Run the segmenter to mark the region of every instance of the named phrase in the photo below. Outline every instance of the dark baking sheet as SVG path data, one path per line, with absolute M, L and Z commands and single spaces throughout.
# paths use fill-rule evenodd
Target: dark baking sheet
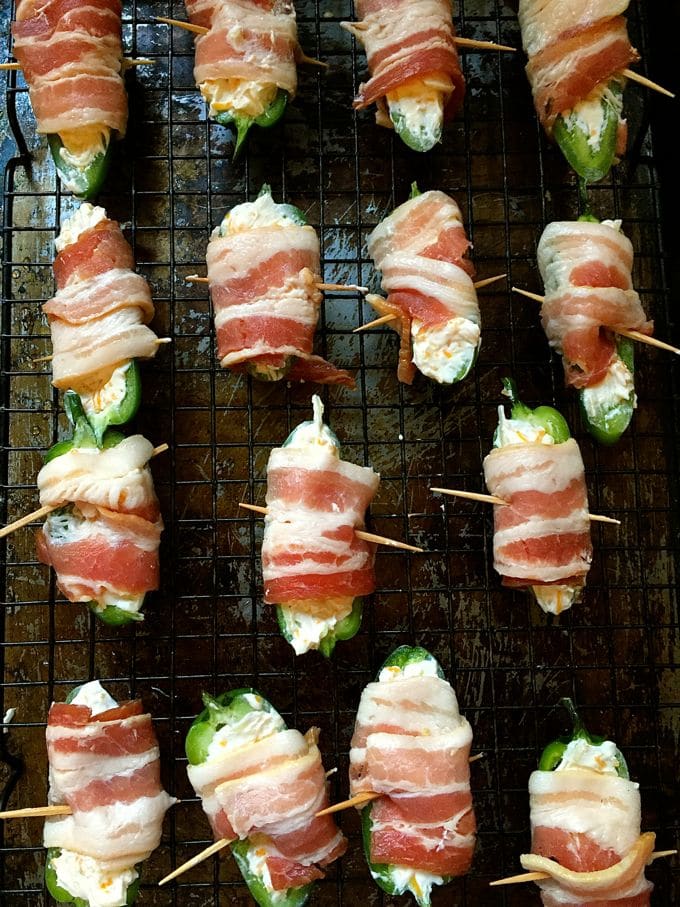
M 155 444 L 169 442 L 171 450 L 153 464 L 165 520 L 162 590 L 148 599 L 142 626 L 114 632 L 58 597 L 49 571 L 36 563 L 32 532 L 24 529 L 3 542 L 0 579 L 4 593 L 0 655 L 0 713 L 17 708 L 10 730 L 1 739 L 0 783 L 14 808 L 44 802 L 46 787 L 44 724 L 49 703 L 83 680 L 98 676 L 120 697 L 140 694 L 157 719 L 166 787 L 183 800 L 167 817 L 163 844 L 147 863 L 140 905 L 248 904 L 250 899 L 230 858 L 209 861 L 164 890 L 153 881 L 208 843 L 208 826 L 186 782 L 183 740 L 202 691 L 254 684 L 299 728 L 318 724 L 326 765 L 340 768 L 332 780 L 334 800 L 346 795 L 347 752 L 360 691 L 392 647 L 405 642 L 425 644 L 441 659 L 475 732 L 475 749 L 487 755 L 472 768 L 480 841 L 471 875 L 435 893 L 435 904 L 526 905 L 539 903 L 533 885 L 493 892 L 487 881 L 519 870 L 518 857 L 529 845 L 526 782 L 544 743 L 565 729 L 558 698 L 574 694 L 592 728 L 615 737 L 642 788 L 643 828 L 657 831 L 659 848 L 678 847 L 678 486 L 678 366 L 671 356 L 645 348 L 637 350 L 639 407 L 632 429 L 614 449 L 598 448 L 580 428 L 573 397 L 562 388 L 561 368 L 551 358 L 533 306 L 499 284 L 482 292 L 483 346 L 475 374 L 458 387 L 439 388 L 419 377 L 411 388 L 396 383 L 396 335 L 385 328 L 354 336 L 351 329 L 372 316 L 356 297 L 329 295 L 324 306 L 318 351 L 342 366 L 359 369 L 358 391 L 323 390 L 327 413 L 351 460 L 371 463 L 384 477 L 371 517 L 375 531 L 421 543 L 429 552 L 415 557 L 381 548 L 377 562 L 379 588 L 366 612 L 361 633 L 327 662 L 317 653 L 295 658 L 261 601 L 260 524 L 237 510 L 238 500 L 261 500 L 267 455 L 309 411 L 310 387 L 265 386 L 220 371 L 213 356 L 214 339 L 206 291 L 182 279 L 202 267 L 209 231 L 229 206 L 255 196 L 262 182 L 304 210 L 321 232 L 325 279 L 378 284 L 366 256 L 364 238 L 381 217 L 406 198 L 411 180 L 453 193 L 465 211 L 480 278 L 507 271 L 509 282 L 540 292 L 534 246 L 546 221 L 577 216 L 577 192 L 571 173 L 539 134 L 520 55 L 466 54 L 468 90 L 464 113 L 447 128 L 444 144 L 424 158 L 410 152 L 372 122 L 372 113 L 352 114 L 350 100 L 366 64 L 338 23 L 353 16 L 348 0 L 296 3 L 303 47 L 330 63 L 328 74 L 302 70 L 299 95 L 280 127 L 253 135 L 244 159 L 230 163 L 231 137 L 208 122 L 193 81 L 191 36 L 154 22 L 157 14 L 185 18 L 182 3 L 126 2 L 125 43 L 130 55 L 154 57 L 157 65 L 129 74 L 130 126 L 100 204 L 127 226 L 140 270 L 151 282 L 157 307 L 156 330 L 174 341 L 143 367 L 144 402 L 136 424 Z M 583 603 L 555 621 L 521 595 L 502 590 L 490 564 L 491 513 L 482 505 L 433 497 L 429 484 L 482 490 L 481 462 L 490 445 L 502 377 L 513 373 L 528 403 L 553 401 L 566 413 L 582 446 L 593 510 L 622 519 L 621 529 L 594 525 L 595 557 Z M 65 429 L 47 367 L 31 361 L 52 351 L 39 304 L 52 293 L 52 241 L 74 200 L 59 191 L 44 143 L 36 134 L 23 80 L 10 72 L 1 124 L 9 117 L 21 132 L 16 147 L 8 128 L 1 149 L 4 176 L 0 523 L 34 509 L 40 454 Z M 629 158 L 611 178 L 591 191 L 595 213 L 620 218 L 637 251 L 634 279 L 661 338 L 680 342 L 674 311 L 670 207 L 672 149 L 669 123 L 677 106 L 629 84 L 625 102 L 630 122 Z M 0 824 L 0 901 L 23 907 L 45 904 L 40 821 Z M 314 904 L 389 904 L 367 876 L 354 812 L 340 817 L 352 846 L 315 891 Z M 649 76 L 674 80 L 667 12 L 634 1 L 628 14 Z M 460 34 L 521 46 L 513 7 L 491 0 L 455 3 Z M 650 869 L 657 906 L 680 903 L 677 862 L 661 860 Z M 10 54 L 6 26 L 1 54 Z

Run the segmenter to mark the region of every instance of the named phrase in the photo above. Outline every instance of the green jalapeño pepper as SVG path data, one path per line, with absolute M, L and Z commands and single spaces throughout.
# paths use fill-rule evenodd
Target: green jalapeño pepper
M 97 444 L 101 446 L 104 434 L 110 425 L 124 425 L 135 416 L 141 401 L 141 379 L 139 366 L 134 359 L 115 369 L 109 381 L 95 392 L 80 394 L 80 401 L 86 417 L 94 432 Z
M 523 422 L 534 428 L 542 429 L 551 436 L 556 444 L 564 443 L 571 437 L 569 428 L 566 421 L 559 411 L 552 407 L 543 405 L 533 409 L 525 405 L 518 399 L 516 383 L 511 378 L 503 379 L 504 392 L 509 398 L 512 404 L 511 411 L 511 419 Z M 494 447 L 500 447 L 500 424 L 495 433 L 493 442 Z
M 584 726 L 580 716 L 573 702 L 570 698 L 565 697 L 560 700 L 561 704 L 566 708 L 572 720 L 573 728 L 571 736 L 563 736 L 548 744 L 544 749 L 539 761 L 538 767 L 540 771 L 554 771 L 560 766 L 570 743 L 581 740 L 593 747 L 599 747 L 608 738 L 590 734 Z M 630 776 L 625 758 L 617 747 L 614 751 L 617 775 L 622 778 L 628 780 Z
M 298 655 L 316 647 L 327 659 L 331 656 L 338 641 L 345 641 L 356 635 L 361 626 L 363 607 L 363 598 L 357 597 L 351 601 L 351 610 L 331 627 L 320 633 L 323 626 L 323 620 L 299 608 L 294 601 L 276 607 L 277 619 L 280 630 L 286 641 L 292 645 Z M 323 421 L 318 397 L 313 397 L 315 420 L 302 422 L 289 435 L 282 446 L 303 448 L 312 443 L 322 443 L 328 446 L 339 458 L 341 453 L 340 443 L 338 438 Z M 346 610 L 349 604 L 348 597 L 338 601 L 338 612 Z
M 72 428 L 72 437 L 56 443 L 44 455 L 44 462 L 47 463 L 67 453 L 74 448 L 98 448 L 104 451 L 116 446 L 126 437 L 121 433 L 112 429 L 107 429 L 99 441 L 87 418 L 79 395 L 72 391 L 67 391 L 64 396 L 64 406 Z M 128 610 L 109 603 L 102 609 L 97 601 L 90 601 L 88 605 L 93 613 L 105 623 L 112 626 L 120 626 L 130 623 L 143 620 L 140 603 L 138 610 Z M 72 512 L 71 505 L 54 511 L 48 515 L 46 524 L 52 533 L 60 535 L 59 524 L 64 515 Z
M 579 407 L 587 430 L 597 441 L 605 445 L 612 445 L 618 441 L 631 422 L 637 400 L 632 379 L 634 372 L 634 343 L 630 338 L 616 335 L 616 353 L 613 361 L 614 373 L 612 367 L 601 383 L 578 390 Z M 611 374 L 624 376 L 623 391 L 611 384 Z
M 220 125 L 234 127 L 236 131 L 236 143 L 234 149 L 234 160 L 239 153 L 253 124 L 262 128 L 268 128 L 276 124 L 282 117 L 286 109 L 289 98 L 288 93 L 283 89 L 279 88 L 275 97 L 262 114 L 255 117 L 246 116 L 233 111 L 222 111 L 216 114 L 215 119 Z
M 371 840 L 373 825 L 371 817 L 373 804 L 369 804 L 361 810 L 362 830 L 362 839 L 365 856 L 371 875 L 381 889 L 390 895 L 400 895 L 410 891 L 419 907 L 430 907 L 431 889 L 433 885 L 444 885 L 451 881 L 452 876 L 439 876 L 396 865 L 375 863 L 371 861 Z M 444 673 L 438 661 L 425 649 L 421 647 L 401 646 L 392 653 L 383 664 L 378 674 L 378 681 L 385 670 L 395 674 L 410 668 L 410 672 L 417 672 L 420 666 L 424 675 L 430 676 L 434 672 L 438 678 L 444 679 Z
M 79 198 L 85 200 L 92 200 L 97 196 L 101 189 L 107 175 L 112 156 L 113 145 L 109 138 L 106 142 L 105 149 L 93 155 L 86 165 L 80 166 L 66 158 L 66 151 L 61 138 L 58 134 L 49 134 L 47 138 L 50 150 L 59 176 L 66 188 Z
M 196 718 L 189 729 L 185 744 L 186 755 L 190 765 L 199 765 L 210 761 L 210 746 L 217 733 L 233 727 L 236 734 L 245 735 L 244 725 L 249 714 L 265 713 L 269 716 L 271 734 L 286 730 L 286 725 L 282 718 L 269 702 L 252 688 L 241 688 L 213 697 L 205 693 L 202 697 L 205 708 Z M 313 884 L 276 891 L 267 884 L 266 866 L 262 860 L 262 852 L 267 846 L 261 841 L 244 840 L 234 842 L 229 846 L 253 898 L 260 907 L 303 907 L 309 898 Z M 264 720 L 260 716 L 256 726 L 261 729 Z
M 596 96 L 581 102 L 572 110 L 558 116 L 554 124 L 553 135 L 563 154 L 583 183 L 596 182 L 604 178 L 616 160 L 617 135 L 621 118 L 623 99 L 623 88 L 620 81 L 612 80 L 607 86 L 600 90 Z

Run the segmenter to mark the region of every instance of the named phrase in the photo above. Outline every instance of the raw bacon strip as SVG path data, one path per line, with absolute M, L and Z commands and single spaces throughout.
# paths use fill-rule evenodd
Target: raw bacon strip
M 360 109 L 377 102 L 379 109 L 376 119 L 386 126 L 389 122 L 386 113 L 386 95 L 410 83 L 432 76 L 448 77 L 451 86 L 444 113 L 446 119 L 452 118 L 462 105 L 465 87 L 455 43 L 455 32 L 452 21 L 452 0 L 358 0 L 356 8 L 360 23 L 342 23 L 364 46 L 371 75 L 369 81 L 360 85 L 358 95 L 354 101 L 354 107 Z
M 196 37 L 194 77 L 203 94 L 205 84 L 220 80 L 231 86 L 243 82 L 275 85 L 286 91 L 291 99 L 297 91 L 297 74 L 296 61 L 301 54 L 298 42 L 294 4 L 288 0 L 229 0 L 223 3 L 187 2 L 187 11 L 192 22 L 210 28 L 209 33 Z
M 588 504 L 583 463 L 577 441 L 570 439 L 562 444 L 546 445 L 536 442 L 507 445 L 493 450 L 484 460 L 485 480 L 490 493 L 506 501 L 507 505 L 494 505 L 494 568 L 506 580 L 528 586 L 568 582 L 573 586 L 583 586 L 592 558 Z
M 469 755 L 472 736 L 470 725 L 459 713 L 455 692 L 445 680 L 434 676 L 400 676 L 368 684 L 362 695 L 350 751 L 350 788 L 352 796 L 363 790 L 385 793 L 371 805 L 371 862 L 403 866 L 444 876 L 465 874 L 470 867 L 475 843 L 475 821 L 469 783 Z
M 105 384 L 117 367 L 132 359 L 154 357 L 158 348 L 156 335 L 147 325 L 155 314 L 147 281 L 133 272 L 134 264 L 132 252 L 117 223 L 108 219 L 103 210 L 84 204 L 64 226 L 58 244 L 60 250 L 53 265 L 58 288 L 55 297 L 44 304 L 43 310 L 49 317 L 54 354 L 52 360 L 53 384 L 62 389 L 72 389 L 80 393 L 95 390 Z M 73 224 L 96 220 L 94 225 L 78 232 L 73 230 Z M 70 231 L 77 234 L 72 242 L 62 246 L 62 237 Z
M 37 552 L 39 561 L 54 568 L 59 588 L 68 600 L 74 602 L 100 601 L 105 595 L 120 598 L 126 595 L 140 595 L 159 588 L 160 577 L 158 550 L 163 521 L 151 522 L 135 515 L 112 512 L 96 506 L 94 516 L 88 518 L 74 511 L 65 516 L 57 514 L 49 518 L 37 535 Z M 59 532 L 60 523 L 65 531 Z M 54 525 L 58 531 L 51 531 Z
M 123 137 L 127 124 L 127 98 L 122 77 L 121 6 L 119 0 L 88 0 L 85 4 L 72 0 L 22 0 L 17 9 L 17 20 L 13 25 L 14 53 L 24 73 L 37 122 L 38 133 L 54 134 L 88 127 L 113 130 Z
M 539 118 L 550 135 L 557 115 L 569 111 L 586 98 L 599 86 L 606 85 L 613 77 L 620 77 L 625 69 L 639 58 L 628 38 L 626 22 L 622 15 L 628 7 L 628 0 L 607 0 L 603 3 L 594 4 L 588 0 L 547 0 L 520 0 L 518 13 L 524 48 L 530 60 L 526 68 Z
M 216 837 L 223 837 L 260 840 L 271 854 L 267 860 L 274 870 L 273 882 L 275 890 L 302 884 L 324 876 L 316 867 L 326 865 L 344 853 L 347 843 L 331 816 L 315 817 L 315 813 L 328 805 L 325 774 L 314 734 L 303 735 L 297 730 L 287 729 L 225 752 L 221 758 L 188 767 L 189 779 L 200 797 Z
M 83 511 L 90 505 L 137 516 L 152 522 L 158 521 L 160 514 L 159 507 L 148 462 L 153 452 L 151 443 L 139 434 L 123 439 L 117 446 L 107 449 L 76 447 L 48 462 L 40 471 L 37 479 L 41 505 L 62 505 L 70 502 L 76 504 Z
M 164 813 L 175 800 L 166 794 L 160 783 L 159 750 L 150 715 L 142 713 L 141 702 L 135 701 L 95 716 L 83 705 L 53 704 L 50 710 L 46 734 L 50 771 L 49 804 L 66 804 L 71 807 L 72 815 L 46 819 L 44 833 L 44 846 L 62 848 L 90 856 L 112 871 L 129 867 L 146 859 L 159 844 Z
M 539 882 L 544 905 L 626 904 L 649 905 L 652 886 L 644 877 L 644 867 L 654 847 L 654 834 L 640 835 L 640 797 L 638 784 L 615 775 L 576 767 L 564 770 L 532 772 L 529 783 L 532 835 L 532 855 L 522 855 L 522 865 L 528 870 L 548 872 L 552 878 Z
M 357 538 L 354 529 L 364 529 L 364 514 L 378 487 L 379 477 L 370 467 L 360 467 L 342 460 L 325 445 L 277 448 L 271 452 L 267 470 L 267 509 L 262 554 L 265 602 L 278 604 L 311 599 L 316 614 L 324 601 L 340 596 L 356 597 L 368 594 L 375 589 L 374 562 L 375 546 Z
M 551 346 L 562 354 L 567 384 L 579 387 L 587 387 L 602 381 L 615 355 L 615 345 L 610 332 L 620 330 L 636 330 L 646 334 L 652 334 L 654 322 L 648 321 L 639 298 L 632 285 L 633 247 L 621 231 L 619 221 L 598 223 L 565 221 L 548 224 L 538 244 L 538 264 L 545 287 L 545 297 L 541 312 L 542 323 Z
M 387 300 L 379 304 L 373 296 L 370 304 L 386 313 L 399 315 L 398 330 L 401 336 L 398 376 L 401 381 L 411 383 L 415 373 L 413 361 L 411 333 L 415 341 L 420 331 L 441 327 L 456 318 L 466 319 L 476 326 L 476 337 L 479 338 L 480 313 L 473 281 L 474 267 L 466 256 L 471 244 L 466 236 L 460 209 L 454 200 L 441 191 L 428 191 L 413 198 L 398 207 L 374 229 L 368 238 L 368 251 L 382 275 L 382 287 L 388 294 Z
M 264 363 L 282 367 L 288 357 L 294 358 L 294 380 L 315 380 L 321 383 L 340 383 L 353 388 L 354 381 L 350 374 L 313 355 L 312 349 L 322 295 L 316 285 L 319 280 L 319 244 L 316 232 L 311 226 L 288 223 L 284 226 L 256 226 L 221 237 L 219 230 L 214 231 L 207 249 L 208 278 L 214 307 L 219 357 L 222 367 L 238 370 L 249 363 Z

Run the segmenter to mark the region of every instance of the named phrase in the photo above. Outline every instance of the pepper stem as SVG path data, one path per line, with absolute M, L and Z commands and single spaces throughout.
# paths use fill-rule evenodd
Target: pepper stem
M 412 181 L 409 199 L 413 199 L 417 197 L 422 194 L 419 189 L 416 181 Z
M 263 183 L 261 188 L 258 194 L 257 198 L 263 197 L 263 196 L 267 195 L 271 196 L 272 193 L 270 184 Z
M 508 397 L 513 405 L 520 404 L 516 382 L 511 378 L 502 378 L 503 390 L 504 395 Z
M 588 192 L 588 183 L 586 179 L 579 176 L 578 179 L 578 185 L 579 207 L 583 211 L 583 215 L 579 219 L 593 220 L 597 221 L 590 212 L 590 204 Z
M 561 705 L 567 710 L 571 718 L 573 725 L 573 738 L 584 737 L 590 740 L 590 736 L 584 725 L 580 715 L 572 699 L 568 697 L 564 697 L 560 699 Z

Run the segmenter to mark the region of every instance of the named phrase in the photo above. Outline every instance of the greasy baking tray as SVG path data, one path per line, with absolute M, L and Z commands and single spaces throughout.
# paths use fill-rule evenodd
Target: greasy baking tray
M 154 443 L 171 445 L 152 465 L 164 513 L 162 590 L 148 599 L 143 625 L 114 631 L 58 598 L 50 571 L 36 563 L 32 531 L 20 530 L 3 543 L 0 715 L 15 707 L 14 721 L 1 739 L 0 781 L 13 807 L 40 804 L 47 790 L 44 727 L 48 706 L 79 682 L 100 676 L 117 696 L 141 695 L 157 719 L 166 787 L 183 800 L 167 817 L 163 844 L 148 862 L 140 905 L 249 904 L 232 859 L 211 860 L 161 891 L 152 882 L 208 843 L 208 827 L 186 781 L 183 739 L 202 691 L 254 684 L 299 728 L 318 724 L 327 767 L 338 765 L 332 796 L 345 796 L 348 745 L 360 692 L 388 651 L 402 642 L 423 643 L 441 659 L 475 731 L 474 791 L 480 832 L 473 872 L 434 895 L 437 904 L 538 904 L 534 886 L 489 891 L 488 880 L 519 871 L 518 855 L 529 847 L 527 779 L 543 744 L 565 728 L 558 697 L 574 694 L 592 728 L 615 737 L 642 787 L 643 827 L 657 831 L 659 848 L 678 847 L 678 486 L 678 366 L 669 355 L 643 347 L 637 350 L 639 407 L 632 428 L 614 449 L 599 448 L 581 431 L 573 397 L 562 388 L 561 366 L 551 359 L 533 304 L 509 293 L 502 283 L 482 292 L 483 346 L 475 373 L 458 387 L 441 388 L 418 378 L 411 388 L 396 383 L 396 335 L 386 328 L 351 334 L 372 312 L 354 296 L 326 296 L 318 349 L 333 362 L 359 370 L 358 390 L 323 390 L 328 415 L 351 460 L 371 463 L 384 477 L 371 515 L 374 531 L 410 539 L 429 550 L 415 557 L 381 548 L 377 562 L 379 586 L 356 639 L 339 645 L 330 663 L 314 653 L 296 659 L 263 604 L 259 562 L 262 524 L 237 509 L 238 500 L 261 501 L 267 455 L 309 411 L 310 387 L 258 384 L 219 370 L 206 291 L 183 280 L 201 268 L 209 231 L 229 206 L 254 196 L 263 182 L 304 210 L 321 232 L 325 280 L 377 284 L 366 255 L 365 237 L 377 220 L 406 198 L 411 181 L 452 192 L 464 209 L 480 278 L 507 271 L 509 283 L 541 291 L 535 263 L 536 239 L 547 220 L 577 216 L 577 192 L 572 176 L 537 128 L 520 54 L 466 54 L 468 93 L 463 114 L 447 128 L 444 144 L 426 157 L 411 153 L 349 104 L 366 64 L 338 23 L 352 14 L 349 0 L 297 2 L 302 46 L 331 65 L 327 73 L 303 69 L 299 96 L 278 128 L 251 136 L 247 155 L 232 165 L 228 132 L 208 122 L 193 81 L 191 36 L 153 21 L 156 15 L 184 17 L 182 3 L 126 2 L 124 33 L 127 52 L 157 61 L 128 75 L 131 121 L 101 202 L 126 228 L 140 270 L 151 282 L 157 307 L 156 330 L 174 340 L 143 368 L 143 405 L 136 424 Z M 583 602 L 556 621 L 522 595 L 503 590 L 491 567 L 491 515 L 485 505 L 435 498 L 429 484 L 482 490 L 481 462 L 490 445 L 502 377 L 514 373 L 527 403 L 554 402 L 565 412 L 583 447 L 593 511 L 620 517 L 622 527 L 593 526 L 596 553 Z M 19 75 L 7 73 L 7 113 L 15 134 L 4 137 L 2 305 L 1 523 L 34 509 L 40 454 L 65 428 L 47 366 L 31 361 L 51 351 L 40 303 L 52 294 L 52 241 L 74 200 L 61 194 Z M 663 151 L 670 151 L 672 104 L 629 85 L 630 155 L 612 178 L 591 191 L 596 214 L 622 218 L 636 249 L 635 281 L 660 337 L 679 342 L 669 310 L 670 280 L 664 241 Z M 40 821 L 0 824 L 0 890 L 7 905 L 45 905 Z M 364 867 L 356 813 L 346 811 L 340 820 L 352 843 L 347 855 L 316 888 L 314 904 L 383 904 Z M 492 0 L 456 2 L 456 21 L 461 34 L 521 46 L 513 8 Z M 652 4 L 631 4 L 631 31 L 653 77 L 661 78 L 661 55 L 652 53 Z M 657 905 L 680 903 L 676 861 L 658 861 L 650 870 Z M 11 51 L 3 28 L 2 58 Z

